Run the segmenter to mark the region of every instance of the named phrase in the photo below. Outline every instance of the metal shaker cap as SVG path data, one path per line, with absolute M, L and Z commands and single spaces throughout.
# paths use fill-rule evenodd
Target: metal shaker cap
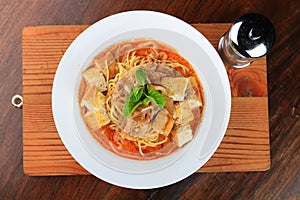
M 264 16 L 259 14 L 251 14 L 253 13 L 244 15 L 234 22 L 229 32 L 229 37 L 231 41 L 234 48 L 242 55 L 249 58 L 258 58 L 263 56 L 267 54 L 270 50 L 274 43 L 275 39 L 275 31 L 274 27 L 270 21 Z

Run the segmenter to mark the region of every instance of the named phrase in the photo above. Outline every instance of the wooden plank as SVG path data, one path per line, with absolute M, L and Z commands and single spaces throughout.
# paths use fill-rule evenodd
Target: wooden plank
M 56 175 L 89 174 L 72 157 L 66 149 L 60 139 L 58 134 L 52 116 L 51 103 L 51 98 L 52 84 L 56 69 L 61 58 L 65 51 L 71 43 L 87 26 L 42 26 L 38 27 L 26 27 L 23 31 L 22 43 L 23 79 L 23 97 L 24 101 L 23 110 L 23 156 L 24 172 L 29 175 L 39 176 L 44 175 Z M 262 58 L 254 62 L 251 66 L 244 69 L 234 69 L 226 67 L 231 84 L 232 96 L 232 111 L 228 129 L 221 144 L 213 156 L 198 172 L 241 171 L 249 171 L 268 170 L 270 165 L 269 129 L 268 124 L 268 104 L 266 70 L 266 59 Z M 193 26 L 209 39 L 215 48 L 219 39 L 224 32 L 228 30 L 229 24 L 194 24 Z

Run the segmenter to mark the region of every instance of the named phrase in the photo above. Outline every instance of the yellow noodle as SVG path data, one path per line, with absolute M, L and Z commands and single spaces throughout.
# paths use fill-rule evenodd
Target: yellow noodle
M 157 142 L 158 139 L 160 134 L 158 133 L 155 134 L 155 135 L 145 138 L 141 138 L 129 136 L 128 134 L 124 133 L 121 132 L 120 135 L 123 139 L 126 139 L 132 141 L 137 142 L 138 148 L 139 146 L 139 151 L 141 155 L 144 155 L 142 151 L 142 148 L 149 147 L 147 146 L 154 147 L 155 147 L 166 142 L 168 139 L 168 137 L 163 135 L 165 137 L 164 140 L 160 141 Z
M 108 96 L 106 100 L 106 108 L 107 110 L 111 110 L 110 101 L 111 100 L 111 96 Z
M 139 140 L 138 142 L 139 152 L 143 157 L 144 155 L 144 154 L 142 150 L 141 142 Z

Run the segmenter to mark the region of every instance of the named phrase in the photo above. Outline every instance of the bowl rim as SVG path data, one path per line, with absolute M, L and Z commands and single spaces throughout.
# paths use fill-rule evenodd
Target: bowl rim
M 175 17 L 162 13 L 151 11 L 139 10 L 141 11 L 129 11 L 116 14 L 103 19 L 90 26 L 75 39 L 66 51 L 59 64 L 54 78 L 52 94 L 52 109 L 54 121 L 60 136 L 67 149 L 78 163 L 93 175 L 107 182 L 120 186 L 129 188 L 142 189 L 156 188 L 172 184 L 185 178 L 193 173 L 200 168 L 186 169 L 179 171 L 180 176 L 164 181 L 154 181 L 151 183 L 145 183 L 139 174 L 125 173 L 121 171 L 117 171 L 107 166 L 101 166 L 104 174 L 99 174 L 99 171 L 90 165 L 98 163 L 85 153 L 84 157 L 80 151 L 86 151 L 85 147 L 80 147 L 80 150 L 75 150 L 71 143 L 79 145 L 78 138 L 71 138 L 66 133 L 71 130 L 66 130 L 75 123 L 70 121 L 68 127 L 62 126 L 62 122 L 63 116 L 60 112 L 64 105 L 57 97 L 65 93 L 69 89 L 73 90 L 71 86 L 59 89 L 62 82 L 60 74 L 65 73 L 64 65 L 69 64 L 68 59 L 72 53 L 78 46 L 83 41 L 92 33 L 98 31 L 99 27 L 118 26 L 115 23 L 121 20 L 124 22 L 124 19 L 131 19 L 139 17 L 150 20 L 152 18 L 174 23 L 175 25 L 185 29 L 185 33 L 197 36 L 196 40 L 203 42 L 206 46 L 208 55 L 214 58 L 214 62 L 218 67 L 217 69 L 218 73 L 222 74 L 221 81 L 224 85 L 224 90 L 226 90 L 224 98 L 226 102 L 224 110 L 225 115 L 223 119 L 223 122 L 220 127 L 222 131 L 221 135 L 207 151 L 196 156 L 193 155 L 185 160 L 199 160 L 198 166 L 201 167 L 208 161 L 219 145 L 225 133 L 229 120 L 231 105 L 231 95 L 229 82 L 226 70 L 223 63 L 214 48 L 204 36 L 197 30 L 190 25 Z M 156 172 L 145 172 L 142 176 L 162 176 L 162 173 Z M 113 178 L 111 178 L 105 174 L 113 173 L 117 176 Z M 126 177 L 136 181 L 136 183 L 125 181 Z M 121 181 L 116 178 L 116 177 L 121 177 Z M 151 27 L 152 23 L 146 27 Z M 179 170 L 178 166 L 175 171 Z M 72 73 L 79 73 L 76 71 Z M 181 167 L 185 167 L 183 164 Z M 163 171 L 166 169 L 160 169 Z M 73 129 L 71 132 L 76 130 Z

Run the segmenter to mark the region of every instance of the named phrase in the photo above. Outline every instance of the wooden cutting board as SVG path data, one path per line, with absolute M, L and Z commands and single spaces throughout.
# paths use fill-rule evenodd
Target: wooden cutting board
M 48 175 L 62 175 L 89 174 L 86 170 L 81 167 L 73 158 L 66 149 L 59 137 L 53 120 L 51 106 L 51 93 L 54 76 L 59 62 L 65 51 L 71 43 L 81 32 L 85 30 L 88 26 L 40 26 L 38 27 L 28 27 L 24 28 L 22 36 L 23 92 L 23 162 L 24 172 L 29 175 L 37 176 Z M 226 67 L 231 84 L 232 96 L 232 108 L 229 126 L 220 146 L 212 157 L 198 172 L 223 172 L 246 171 L 260 171 L 269 169 L 270 165 L 270 152 L 268 118 L 268 102 L 267 89 L 266 58 L 261 58 L 248 67 L 243 69 L 235 69 Z M 192 24 L 197 29 L 216 47 L 220 37 L 229 29 L 229 24 Z

